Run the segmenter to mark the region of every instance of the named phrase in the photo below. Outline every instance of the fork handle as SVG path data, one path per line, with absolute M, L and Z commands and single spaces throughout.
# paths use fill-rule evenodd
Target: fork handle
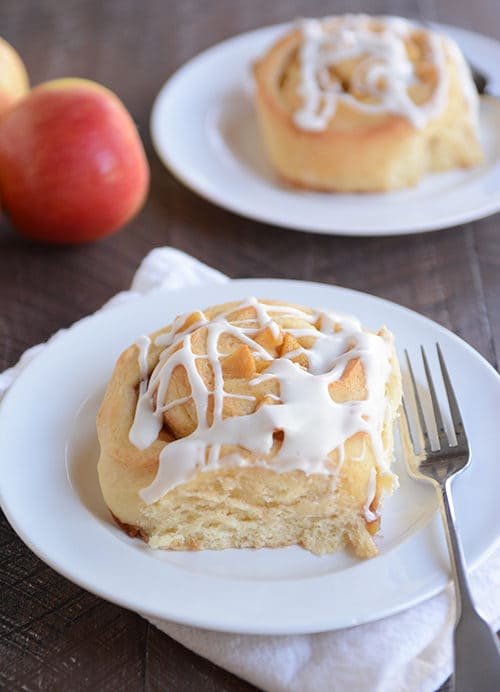
M 490 626 L 476 610 L 470 590 L 462 547 L 456 529 L 450 479 L 440 484 L 440 498 L 455 587 L 456 607 L 457 618 L 454 633 L 454 692 L 490 692 L 500 689 L 500 649 L 497 636 Z

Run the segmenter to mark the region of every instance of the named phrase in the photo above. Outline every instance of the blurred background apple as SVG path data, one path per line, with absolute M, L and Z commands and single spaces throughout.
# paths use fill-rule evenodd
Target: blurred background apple
M 19 55 L 11 45 L 0 37 L 0 116 L 10 108 L 12 104 L 24 95 L 29 89 L 29 85 L 28 76 L 24 64 Z
M 149 168 L 141 141 L 131 116 L 116 95 L 101 85 L 85 79 L 67 78 L 44 82 L 15 104 L 0 120 L 0 198 L 2 206 L 17 229 L 25 236 L 44 242 L 71 244 L 93 240 L 117 230 L 126 223 L 139 211 L 146 197 L 149 180 Z

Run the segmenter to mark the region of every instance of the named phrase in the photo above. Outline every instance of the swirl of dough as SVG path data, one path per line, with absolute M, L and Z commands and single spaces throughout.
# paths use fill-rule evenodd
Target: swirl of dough
M 378 509 L 383 492 L 390 492 L 397 481 L 389 469 L 392 458 L 392 426 L 402 391 L 391 332 L 384 328 L 378 334 L 364 330 L 355 317 L 252 297 L 179 316 L 171 325 L 151 335 L 142 337 L 120 357 L 97 420 L 101 451 L 99 474 L 105 500 L 120 524 L 159 547 L 221 547 L 300 544 L 315 552 L 327 552 L 349 543 L 364 557 L 375 553 L 371 535 L 379 525 Z M 244 513 L 248 526 L 235 519 Z M 333 534 L 330 529 L 336 522 L 341 528 Z M 214 521 L 220 530 L 212 531 Z

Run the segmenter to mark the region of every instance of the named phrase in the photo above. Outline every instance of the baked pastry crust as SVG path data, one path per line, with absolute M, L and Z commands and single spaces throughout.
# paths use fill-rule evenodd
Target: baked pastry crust
M 473 166 L 483 159 L 478 133 L 478 98 L 467 66 L 456 44 L 447 38 L 398 18 L 369 17 L 365 15 L 347 15 L 314 20 L 288 32 L 254 65 L 256 110 L 263 139 L 270 160 L 280 177 L 293 185 L 317 190 L 347 192 L 367 192 L 388 191 L 415 185 L 426 173 Z M 408 76 L 399 74 L 401 62 L 401 51 L 405 57 Z M 348 57 L 350 42 L 360 44 L 355 57 Z M 406 81 L 405 93 L 401 95 L 402 86 Z
M 143 537 L 151 547 L 184 550 L 299 545 L 320 555 L 349 545 L 359 557 L 371 557 L 377 552 L 373 537 L 380 525 L 379 509 L 383 495 L 391 493 L 396 481 L 389 468 L 392 457 L 392 426 L 401 398 L 400 374 L 391 334 L 384 328 L 377 335 L 362 331 L 355 320 L 275 301 L 258 301 L 252 298 L 186 314 L 165 328 L 129 347 L 118 359 L 96 421 L 101 451 L 98 467 L 99 479 L 105 501 L 118 524 L 130 535 Z M 322 458 L 315 458 L 314 440 L 323 437 L 329 452 Z M 327 404 L 314 401 L 318 385 L 327 391 Z M 346 428 L 342 430 L 327 430 L 324 421 Z M 312 420 L 316 429 L 307 429 Z

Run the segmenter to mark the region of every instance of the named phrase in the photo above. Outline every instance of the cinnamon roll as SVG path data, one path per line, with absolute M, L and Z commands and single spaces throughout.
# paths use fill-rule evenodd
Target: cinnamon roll
M 311 189 L 347 192 L 387 191 L 414 185 L 428 172 L 473 166 L 481 161 L 483 156 L 478 134 L 478 97 L 467 65 L 458 47 L 451 39 L 397 17 L 371 17 L 364 15 L 345 15 L 304 21 L 283 36 L 254 66 L 256 104 L 261 133 L 271 162 L 280 176 L 292 184 Z
M 363 559 L 378 553 L 372 536 L 379 530 L 382 495 L 391 493 L 397 482 L 390 469 L 393 446 L 393 424 L 401 398 L 400 374 L 391 333 L 383 327 L 379 333 L 366 332 L 355 317 L 275 301 L 250 298 L 178 316 L 171 325 L 149 336 L 143 336 L 121 355 L 111 378 L 96 422 L 101 451 L 97 469 L 104 498 L 117 523 L 131 535 L 143 537 L 151 547 L 178 550 L 273 547 L 299 545 L 319 555 L 348 546 Z

